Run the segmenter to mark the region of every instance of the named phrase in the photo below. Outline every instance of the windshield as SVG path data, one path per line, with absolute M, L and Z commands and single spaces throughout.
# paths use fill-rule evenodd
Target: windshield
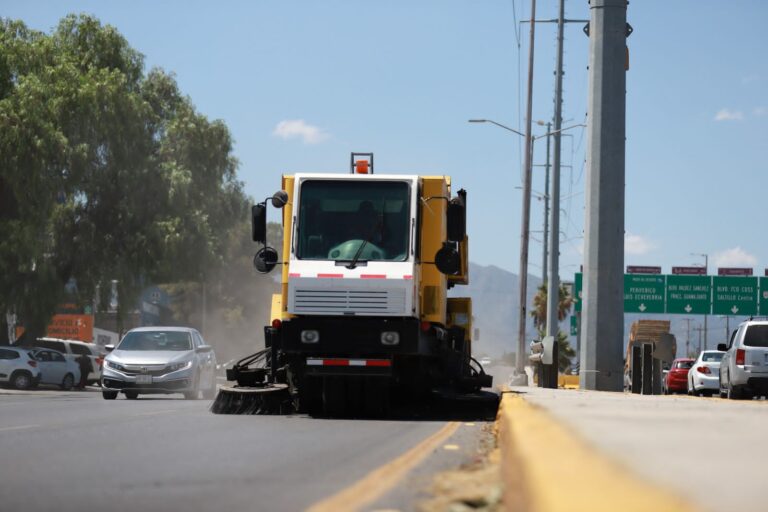
M 179 331 L 140 331 L 136 332 L 128 332 L 116 349 L 128 351 L 186 351 L 191 350 L 191 341 L 189 332 Z
M 410 207 L 409 203 L 410 188 L 407 182 L 310 180 L 302 183 L 300 195 L 297 254 L 298 259 L 350 261 L 360 252 L 358 261 L 406 261 L 408 254 Z
M 724 354 L 723 352 L 708 352 L 710 353 L 706 353 L 702 354 L 702 362 L 719 362 L 721 361 Z
M 690 369 L 693 365 L 693 361 L 678 361 L 677 363 L 676 361 L 674 368 L 677 369 Z

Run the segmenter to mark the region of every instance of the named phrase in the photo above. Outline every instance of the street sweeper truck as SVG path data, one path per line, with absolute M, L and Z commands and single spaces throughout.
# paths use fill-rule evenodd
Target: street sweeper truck
M 282 270 L 281 293 L 273 295 L 271 317 L 264 328 L 265 348 L 241 360 L 227 371 L 227 379 L 237 384 L 221 387 L 211 411 L 228 414 L 264 414 L 300 411 L 315 415 L 386 414 L 393 397 L 414 399 L 440 392 L 473 393 L 491 385 L 491 378 L 471 356 L 472 311 L 470 298 L 447 296 L 450 287 L 468 284 L 468 240 L 466 232 L 466 191 L 453 192 L 449 176 L 374 174 L 373 153 L 352 153 L 349 173 L 332 174 L 304 173 L 282 176 L 282 190 L 252 208 L 252 239 L 261 245 L 253 260 L 257 271 L 265 273 L 278 267 Z M 266 224 L 269 205 L 282 210 L 283 241 L 281 254 L 268 245 Z

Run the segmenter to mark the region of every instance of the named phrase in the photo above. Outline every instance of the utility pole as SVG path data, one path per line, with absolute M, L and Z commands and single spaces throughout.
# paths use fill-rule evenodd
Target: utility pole
M 561 153 L 562 107 L 563 44 L 564 22 L 564 0 L 560 0 L 559 5 L 556 76 L 554 115 L 554 158 L 551 188 L 548 192 L 551 203 L 550 213 L 551 217 L 551 231 L 552 235 L 549 240 L 549 263 L 547 288 L 546 335 L 556 337 L 558 333 L 559 321 L 559 251 L 560 175 Z M 547 142 L 549 146 L 549 136 Z
M 699 354 L 702 350 L 702 331 L 706 332 L 705 328 L 703 328 L 700 326 L 697 327 L 693 329 L 698 332 L 698 352 Z
M 519 282 L 519 318 L 516 366 L 517 373 L 521 380 L 524 372 L 526 353 L 527 295 L 528 257 L 530 229 L 530 210 L 532 169 L 531 164 L 532 154 L 532 105 L 534 61 L 535 19 L 536 0 L 531 0 L 531 15 L 527 91 L 527 107 L 526 124 L 523 195 Z
M 542 253 L 542 284 L 547 284 L 548 282 L 547 272 L 548 262 L 548 247 L 549 225 L 549 204 L 550 170 L 550 135 L 547 136 L 546 153 L 545 176 L 545 194 L 542 199 L 544 203 L 544 219 Z M 551 121 L 546 124 L 548 135 L 551 131 Z
M 626 40 L 629 30 L 627 23 L 627 0 L 590 0 L 590 21 L 587 32 L 590 37 L 587 164 L 584 275 L 584 293 L 582 314 L 584 335 L 581 351 L 580 388 L 592 390 L 623 391 L 623 357 L 624 321 L 623 303 L 625 208 L 626 64 Z

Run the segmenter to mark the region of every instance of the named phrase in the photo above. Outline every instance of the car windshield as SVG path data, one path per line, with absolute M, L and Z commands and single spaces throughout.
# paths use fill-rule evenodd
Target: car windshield
M 710 353 L 706 353 L 702 354 L 702 362 L 719 362 L 721 361 L 724 354 L 723 352 L 708 352 Z
M 744 339 L 744 346 L 761 347 L 768 347 L 768 325 L 750 325 L 747 329 Z
M 677 369 L 690 369 L 693 365 L 693 361 L 678 361 L 677 363 L 676 361 L 674 368 Z
M 189 332 L 179 331 L 135 331 L 127 333 L 117 348 L 118 350 L 133 351 L 186 351 L 191 350 L 191 341 Z
M 409 202 L 410 188 L 408 183 L 396 181 L 375 181 L 357 182 L 342 180 L 310 180 L 302 183 L 300 195 L 297 254 L 298 259 L 350 261 L 356 258 L 360 261 L 406 261 L 408 254 L 410 207 Z

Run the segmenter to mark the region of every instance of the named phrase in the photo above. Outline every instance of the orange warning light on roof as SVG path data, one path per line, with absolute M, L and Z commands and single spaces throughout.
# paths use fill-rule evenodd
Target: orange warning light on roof
M 357 174 L 368 174 L 369 168 L 369 162 L 366 160 L 359 160 L 355 162 L 355 170 Z

